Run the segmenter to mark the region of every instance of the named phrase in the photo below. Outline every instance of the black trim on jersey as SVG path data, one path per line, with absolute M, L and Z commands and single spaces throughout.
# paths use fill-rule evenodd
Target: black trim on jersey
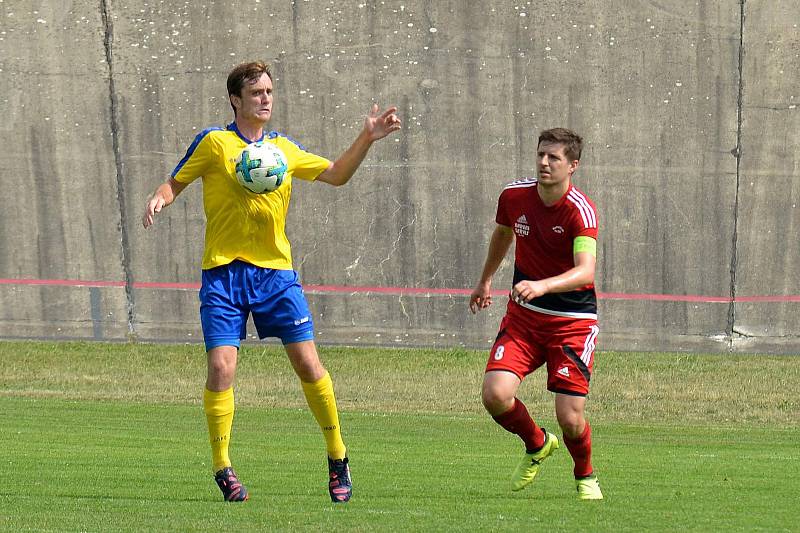
M 272 130 L 266 134 L 268 139 L 274 139 L 278 137 L 282 137 L 290 141 L 294 144 L 300 149 L 307 152 L 307 148 L 298 141 L 290 136 L 283 133 Z
M 590 381 L 591 375 L 589 370 L 585 363 L 584 363 L 573 349 L 567 345 L 563 345 L 562 348 L 563 352 L 572 360 L 583 375 L 588 383 Z
M 569 390 L 557 388 L 548 388 L 549 391 L 555 393 L 578 397 L 587 397 L 587 394 L 577 392 Z
M 531 305 L 552 311 L 572 313 L 588 313 L 597 314 L 597 300 L 595 290 L 593 289 L 578 290 L 560 293 L 549 293 L 532 299 L 526 302 Z M 532 277 L 525 274 L 515 265 L 514 271 L 513 286 L 521 281 L 530 280 L 535 281 Z
M 500 339 L 506 332 L 507 328 L 504 328 L 500 330 L 499 331 L 494 342 L 497 343 Z

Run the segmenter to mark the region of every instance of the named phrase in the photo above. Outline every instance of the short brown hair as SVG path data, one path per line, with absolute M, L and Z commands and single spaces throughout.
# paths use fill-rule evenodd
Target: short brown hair
M 254 61 L 237 65 L 229 74 L 227 80 L 227 88 L 229 96 L 235 95 L 241 97 L 242 89 L 246 82 L 250 82 L 256 80 L 266 73 L 272 80 L 270 65 L 262 61 Z M 231 103 L 235 115 L 236 111 Z
M 580 160 L 582 149 L 583 141 L 582 137 L 570 129 L 562 128 L 551 128 L 540 133 L 538 140 L 539 146 L 542 142 L 563 144 L 565 147 L 564 153 L 570 161 L 575 160 Z

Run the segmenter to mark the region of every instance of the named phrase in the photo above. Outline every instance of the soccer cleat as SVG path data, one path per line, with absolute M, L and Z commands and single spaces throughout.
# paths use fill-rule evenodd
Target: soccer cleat
M 512 479 L 512 490 L 517 491 L 522 489 L 532 482 L 536 476 L 540 468 L 541 462 L 554 453 L 555 450 L 559 448 L 559 442 L 556 436 L 542 429 L 546 437 L 545 442 L 541 449 L 532 453 L 525 453 L 522 459 L 514 473 Z
M 249 497 L 247 489 L 242 485 L 233 469 L 229 466 L 215 473 L 215 480 L 223 494 L 225 501 L 235 502 L 246 501 Z
M 337 503 L 349 501 L 352 495 L 352 485 L 349 468 L 349 461 L 346 456 L 344 459 L 340 459 L 334 460 L 328 457 L 329 477 L 329 491 L 332 502 Z
M 597 478 L 593 473 L 589 476 L 576 479 L 576 483 L 578 495 L 578 498 L 582 500 L 601 500 L 603 497 Z

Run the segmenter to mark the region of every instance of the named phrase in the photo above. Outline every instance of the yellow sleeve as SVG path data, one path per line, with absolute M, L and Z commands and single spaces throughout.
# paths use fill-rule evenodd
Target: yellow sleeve
M 217 128 L 209 128 L 197 135 L 183 158 L 174 169 L 171 175 L 176 181 L 187 184 L 202 176 L 207 172 L 209 165 L 214 159 L 214 144 L 210 135 L 212 131 L 220 130 Z
M 286 154 L 289 161 L 289 169 L 292 173 L 293 177 L 309 181 L 314 180 L 331 165 L 331 161 L 326 158 L 313 154 L 301 148 L 294 142 L 285 138 L 280 138 L 282 142 L 278 145 Z

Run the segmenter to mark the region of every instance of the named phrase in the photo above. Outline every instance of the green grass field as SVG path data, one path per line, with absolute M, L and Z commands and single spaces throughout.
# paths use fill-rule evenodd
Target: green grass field
M 437 531 L 798 531 L 797 504 L 800 499 L 800 429 L 800 357 L 617 353 L 599 353 L 588 410 L 594 433 L 594 463 L 607 499 L 582 503 L 575 498 L 569 454 L 563 448 L 546 463 L 533 486 L 512 494 L 507 483 L 521 452 L 521 444 L 482 412 L 478 391 L 486 353 L 476 351 L 321 348 L 322 358 L 334 377 L 355 488 L 352 502 L 334 507 L 327 495 L 323 440 L 282 351 L 275 346 L 249 345 L 242 350 L 236 388 L 237 408 L 232 447 L 235 466 L 252 494 L 246 504 L 224 504 L 211 477 L 206 429 L 200 399 L 206 364 L 201 346 L 125 344 L 0 342 L 0 457 L 3 482 L 0 491 L 0 529 L 6 531 L 268 531 L 276 530 Z M 555 429 L 551 395 L 544 391 L 543 375 L 536 374 L 523 385 L 521 396 L 542 426 Z

